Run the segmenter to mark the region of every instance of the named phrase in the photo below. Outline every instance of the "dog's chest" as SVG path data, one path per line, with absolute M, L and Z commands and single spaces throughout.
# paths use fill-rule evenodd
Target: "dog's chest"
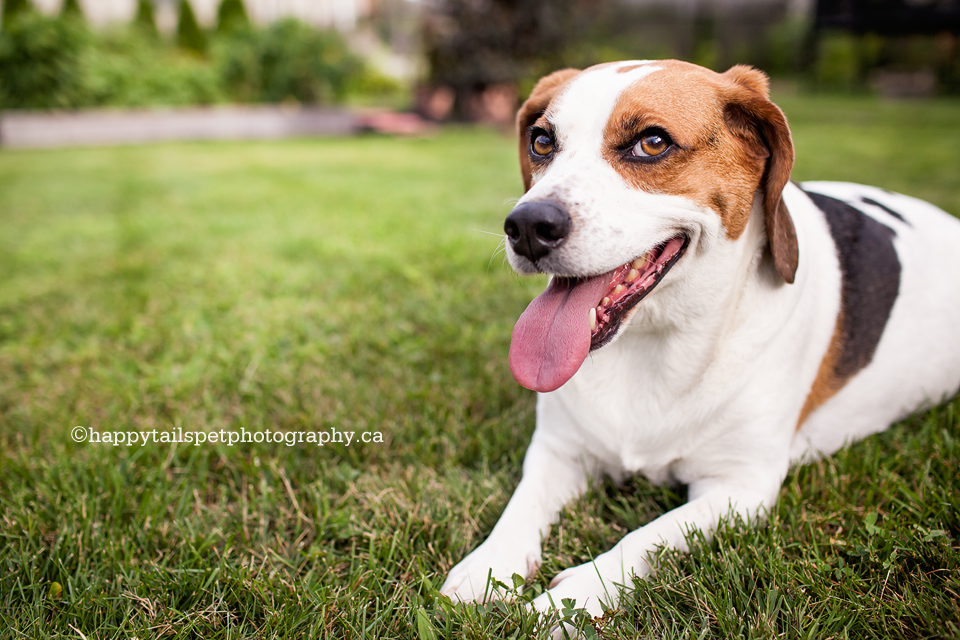
M 640 411 L 636 403 L 628 401 L 617 405 L 589 401 L 580 403 L 570 412 L 586 451 L 599 462 L 604 473 L 617 477 L 627 474 L 641 473 L 654 482 L 659 483 L 677 480 L 671 470 L 688 452 L 684 444 L 685 438 L 676 437 L 686 429 L 671 411 L 663 412 Z
M 682 470 L 722 422 L 709 397 L 695 381 L 673 378 L 664 370 L 616 358 L 596 358 L 587 362 L 581 372 L 564 388 L 555 394 L 567 419 L 560 422 L 559 428 L 574 430 L 572 434 L 600 464 L 603 471 L 612 475 L 641 473 L 654 482 L 688 481 Z

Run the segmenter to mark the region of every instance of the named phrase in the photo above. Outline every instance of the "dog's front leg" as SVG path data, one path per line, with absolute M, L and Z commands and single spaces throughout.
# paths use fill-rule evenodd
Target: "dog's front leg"
M 653 555 L 660 545 L 688 551 L 687 535 L 695 529 L 709 537 L 722 518 L 735 514 L 752 519 L 774 506 L 787 465 L 785 461 L 781 469 L 767 469 L 760 473 L 739 475 L 734 478 L 708 478 L 689 484 L 690 501 L 627 535 L 611 550 L 598 556 L 592 561 L 563 571 L 554 578 L 548 591 L 535 599 L 534 604 L 541 612 L 562 607 L 562 600 L 569 598 L 575 600 L 577 608 L 584 608 L 593 616 L 602 615 L 604 608 L 618 606 L 620 585 L 631 586 L 631 575 L 642 577 L 654 572 Z
M 470 602 L 503 597 L 488 582 L 488 576 L 510 586 L 513 573 L 528 578 L 535 574 L 541 563 L 541 541 L 565 504 L 584 492 L 595 465 L 579 456 L 563 455 L 561 451 L 576 451 L 575 447 L 563 445 L 538 430 L 534 436 L 524 460 L 522 479 L 495 527 L 486 540 L 451 570 L 440 592 L 458 601 Z

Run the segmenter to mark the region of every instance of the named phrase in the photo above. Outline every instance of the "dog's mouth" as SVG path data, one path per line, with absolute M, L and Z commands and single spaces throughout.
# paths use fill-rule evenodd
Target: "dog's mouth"
M 605 274 L 585 278 L 553 277 L 545 291 L 531 302 L 514 327 L 509 358 L 511 371 L 518 382 L 529 389 L 544 392 L 556 390 L 574 375 L 590 352 L 610 342 L 616 335 L 629 311 L 656 287 L 668 271 L 682 256 L 689 242 L 687 235 L 680 234 L 658 245 L 643 255 Z
M 614 270 L 607 291 L 597 306 L 590 309 L 588 316 L 591 333 L 590 351 L 594 350 L 606 344 L 615 337 L 626 314 L 657 286 L 667 272 L 682 256 L 688 243 L 688 237 L 679 235 L 657 246 L 642 256 Z

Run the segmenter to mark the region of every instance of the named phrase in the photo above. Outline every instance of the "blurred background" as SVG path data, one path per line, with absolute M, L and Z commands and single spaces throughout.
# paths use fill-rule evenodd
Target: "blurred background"
M 559 67 L 587 65 L 617 59 L 677 57 L 721 71 L 735 63 L 750 63 L 767 71 L 776 81 L 804 91 L 878 94 L 891 97 L 923 97 L 960 94 L 960 2 L 950 0 L 386 0 L 3 0 L 0 36 L 0 107 L 7 110 L 28 110 L 240 104 L 322 105 L 410 112 L 430 121 L 473 121 L 510 124 L 518 102 L 539 76 Z M 417 127 L 417 121 L 378 119 L 354 124 L 399 130 Z

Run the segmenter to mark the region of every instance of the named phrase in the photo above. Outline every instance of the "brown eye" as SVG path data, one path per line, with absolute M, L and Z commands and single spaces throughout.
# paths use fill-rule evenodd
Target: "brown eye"
M 648 133 L 643 135 L 634 147 L 632 151 L 634 156 L 643 157 L 652 157 L 660 155 L 670 147 L 670 140 L 665 134 L 657 133 Z
M 544 132 L 540 132 L 539 134 L 535 134 L 531 143 L 531 148 L 534 154 L 541 157 L 550 155 L 554 149 L 554 141 L 549 135 Z

